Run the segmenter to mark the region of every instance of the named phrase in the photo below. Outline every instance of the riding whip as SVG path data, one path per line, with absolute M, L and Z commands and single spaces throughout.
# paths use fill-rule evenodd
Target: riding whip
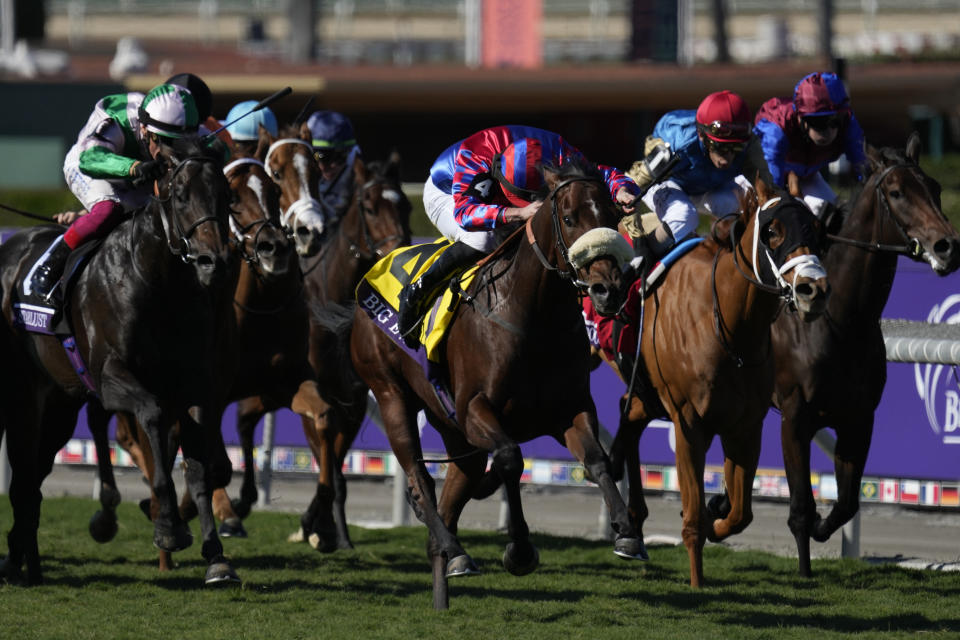
M 292 88 L 288 86 L 280 90 L 258 102 L 256 106 L 246 113 L 225 124 L 216 130 L 206 135 L 202 140 L 204 144 L 212 141 L 215 136 L 231 125 L 259 110 L 292 93 Z

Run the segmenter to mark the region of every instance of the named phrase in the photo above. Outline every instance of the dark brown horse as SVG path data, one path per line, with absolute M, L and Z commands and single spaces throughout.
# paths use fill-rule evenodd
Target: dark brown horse
M 153 535 L 156 547 L 172 551 L 189 547 L 193 538 L 177 511 L 174 484 L 164 462 L 169 456 L 168 434 L 173 424 L 179 420 L 187 483 L 199 510 L 208 583 L 239 580 L 222 553 L 212 513 L 209 490 L 217 475 L 230 472 L 207 457 L 204 431 L 215 414 L 214 359 L 223 332 L 219 322 L 230 307 L 237 270 L 226 227 L 231 195 L 216 154 L 189 141 L 181 141 L 173 148 L 161 151 L 172 169 L 157 183 L 159 196 L 110 233 L 65 298 L 78 352 L 87 368 L 82 377 L 76 373 L 57 337 L 26 333 L 14 325 L 14 306 L 19 296 L 17 282 L 59 231 L 47 226 L 18 233 L 0 247 L 5 366 L 16 372 L 0 388 L 0 426 L 7 432 L 13 477 L 10 492 L 15 522 L 8 537 L 9 553 L 1 572 L 8 578 L 23 579 L 22 567 L 25 561 L 27 583 L 42 581 L 37 542 L 42 480 L 51 470 L 55 453 L 66 443 L 76 423 L 76 415 L 87 394 L 84 377 L 108 410 L 131 413 L 140 422 L 149 438 L 158 469 L 152 488 L 160 502 Z
M 504 567 L 517 576 L 535 570 L 539 555 L 531 541 L 521 505 L 519 483 L 524 463 L 518 443 L 548 434 L 566 445 L 602 490 L 617 537 L 614 551 L 625 557 L 638 557 L 645 553 L 612 478 L 608 460 L 597 439 L 598 423 L 590 389 L 590 366 L 586 336 L 578 299 L 578 287 L 584 287 L 603 313 L 615 313 L 620 303 L 621 275 L 619 261 L 603 254 L 577 268 L 571 266 L 570 251 L 585 234 L 615 229 L 619 215 L 597 170 L 574 160 L 561 168 L 544 170 L 550 194 L 526 226 L 526 235 L 517 235 L 481 269 L 468 291 L 470 303 L 461 303 L 447 339 L 444 362 L 456 412 L 449 417 L 422 368 L 359 307 L 355 315 L 350 342 L 352 360 L 357 371 L 376 396 L 393 450 L 409 479 L 409 500 L 429 530 L 428 554 L 434 567 L 434 607 L 447 608 L 446 576 L 476 573 L 476 568 L 456 537 L 458 518 L 465 504 L 480 487 L 490 453 L 493 458 L 492 472 L 502 480 L 509 502 L 509 543 L 504 554 Z M 423 457 L 415 415 L 422 408 L 442 436 L 451 459 L 439 503 Z
M 367 166 L 359 157 L 349 169 L 353 174 L 354 194 L 346 211 L 337 219 L 328 223 L 323 245 L 318 255 L 300 260 L 304 276 L 304 296 L 309 305 L 344 304 L 351 300 L 360 278 L 377 260 L 396 248 L 409 243 L 409 203 L 399 187 L 399 157 L 394 153 L 386 163 L 372 162 Z M 301 517 L 301 528 L 291 539 L 309 541 L 312 546 L 325 551 L 351 547 L 345 516 L 346 486 L 342 471 L 343 461 L 365 417 L 368 389 L 343 374 L 341 367 L 350 365 L 337 360 L 342 337 L 315 322 L 310 326 L 308 355 L 323 397 L 331 405 L 329 410 L 318 423 L 304 421 L 304 430 L 319 468 L 318 482 L 316 495 Z M 254 429 L 264 413 L 278 407 L 264 398 L 254 397 L 241 402 L 238 411 L 238 428 L 246 461 L 240 500 L 235 505 L 237 512 L 244 516 L 257 498 L 253 456 Z
M 879 321 L 893 284 L 898 255 L 905 254 L 915 260 L 927 262 L 936 274 L 945 275 L 960 267 L 960 235 L 941 213 L 940 186 L 918 166 L 919 138 L 915 133 L 908 141 L 905 149 L 867 149 L 872 171 L 849 210 L 828 221 L 829 234 L 824 257 L 834 290 L 824 315 L 809 325 L 786 313 L 773 325 L 773 343 L 777 369 L 774 402 L 782 413 L 782 446 L 790 493 L 789 526 L 797 542 L 800 575 L 810 576 L 810 538 L 823 543 L 858 511 L 860 486 L 872 435 L 875 412 L 886 381 L 886 354 Z M 816 431 L 829 426 L 836 431 L 835 467 L 838 497 L 825 519 L 818 514 L 810 482 L 810 446 Z
M 826 279 L 811 253 L 817 248 L 816 222 L 804 204 L 787 197 L 772 199 L 761 181 L 756 192 L 741 202 L 742 210 L 734 224 L 716 224 L 714 234 L 673 265 L 660 286 L 651 295 L 642 325 L 641 357 L 637 365 L 648 373 L 648 383 L 631 394 L 629 410 L 623 415 L 610 453 L 618 470 L 625 459 L 630 483 L 629 513 L 639 529 L 648 515 L 641 483 L 638 450 L 639 437 L 650 420 L 666 414 L 675 426 L 676 460 L 682 503 L 682 537 L 690 559 L 690 586 L 703 585 L 702 549 L 707 540 L 718 541 L 743 530 L 751 522 L 752 485 L 760 454 L 762 423 L 773 387 L 773 360 L 769 329 L 786 296 L 796 308 L 801 319 L 814 318 L 824 307 L 828 291 Z M 706 453 L 715 435 L 723 444 L 725 483 L 732 507 L 723 515 L 715 513 L 704 505 L 704 474 Z M 730 230 L 730 241 L 718 229 Z

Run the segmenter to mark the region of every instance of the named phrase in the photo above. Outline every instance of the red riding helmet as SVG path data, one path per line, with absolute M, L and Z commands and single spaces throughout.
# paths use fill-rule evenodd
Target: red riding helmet
M 494 157 L 492 173 L 498 181 L 505 196 L 514 206 L 523 207 L 534 201 L 543 182 L 540 167 L 543 161 L 543 149 L 540 141 L 532 138 L 523 138 L 513 142 L 501 153 Z
M 793 100 L 794 107 L 801 118 L 831 115 L 835 114 L 846 115 L 849 111 L 849 98 L 842 82 L 836 74 L 825 72 L 810 73 L 799 81 L 795 88 Z
M 722 143 L 742 143 L 747 141 L 750 137 L 752 129 L 752 120 L 750 111 L 745 102 L 739 95 L 727 90 L 710 94 L 700 104 L 696 113 L 696 120 L 700 131 L 710 139 Z

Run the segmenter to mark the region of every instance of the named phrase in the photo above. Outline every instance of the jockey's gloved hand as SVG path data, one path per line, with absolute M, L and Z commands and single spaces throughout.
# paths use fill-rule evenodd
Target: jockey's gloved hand
M 633 258 L 622 270 L 622 281 L 625 286 L 629 286 L 638 278 L 642 276 L 645 270 L 643 265 L 644 257 L 640 255 Z
M 130 168 L 130 174 L 133 179 L 132 181 L 134 186 L 142 186 L 150 183 L 161 177 L 165 172 L 166 167 L 162 160 L 148 160 L 146 161 L 138 161 Z

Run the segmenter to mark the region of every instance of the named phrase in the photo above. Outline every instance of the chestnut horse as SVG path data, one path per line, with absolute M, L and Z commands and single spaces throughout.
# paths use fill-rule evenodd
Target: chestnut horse
M 304 297 L 310 305 L 344 304 L 351 300 L 361 277 L 377 260 L 398 247 L 409 243 L 409 203 L 401 190 L 399 178 L 399 156 L 394 153 L 386 163 L 372 162 L 368 165 L 358 158 L 350 169 L 353 173 L 354 194 L 346 211 L 328 223 L 323 245 L 318 255 L 300 260 L 304 276 Z M 316 323 L 311 323 L 309 331 L 309 357 L 322 395 L 331 407 L 318 424 L 304 422 L 305 433 L 319 468 L 317 492 L 301 517 L 301 528 L 290 540 L 307 540 L 313 547 L 323 551 L 352 547 L 345 518 L 346 485 L 342 470 L 344 459 L 365 417 L 368 389 L 343 375 L 341 366 L 351 366 L 337 360 L 340 336 Z M 245 515 L 258 497 L 254 474 L 253 445 L 254 428 L 265 413 L 278 407 L 262 398 L 254 397 L 240 402 L 238 413 L 238 428 L 246 462 L 239 500 L 233 504 L 238 514 Z
M 570 251 L 585 234 L 616 229 L 619 214 L 597 169 L 575 158 L 558 169 L 544 168 L 549 195 L 526 225 L 526 236 L 516 235 L 483 265 L 468 289 L 468 302 L 459 305 L 446 342 L 444 362 L 456 412 L 449 417 L 422 368 L 359 307 L 355 313 L 350 341 L 352 363 L 377 398 L 390 444 L 409 481 L 408 498 L 429 530 L 428 554 L 433 564 L 435 608 L 448 607 L 446 577 L 478 572 L 456 536 L 459 514 L 481 485 L 489 454 L 493 456 L 492 471 L 502 480 L 509 502 L 509 543 L 503 557 L 504 566 L 514 575 L 523 575 L 537 568 L 539 554 L 530 539 L 521 504 L 519 483 L 524 463 L 518 443 L 548 434 L 566 445 L 602 490 L 617 537 L 614 552 L 624 557 L 640 557 L 646 554 L 614 482 L 608 459 L 597 439 L 598 423 L 590 388 L 590 363 L 577 289 L 585 288 L 601 311 L 612 315 L 620 307 L 621 273 L 618 261 L 604 254 L 577 268 L 571 265 Z M 423 458 L 415 415 L 422 408 L 443 438 L 450 460 L 439 503 Z
M 858 511 L 860 486 L 873 431 L 874 417 L 886 380 L 886 353 L 879 322 L 893 283 L 898 255 L 903 254 L 927 263 L 938 276 L 954 272 L 960 265 L 960 235 L 941 212 L 940 186 L 919 167 L 919 136 L 912 134 L 904 149 L 867 149 L 872 171 L 849 210 L 833 219 L 823 258 L 834 288 L 825 315 L 809 325 L 786 313 L 773 324 L 773 345 L 777 371 L 774 402 L 782 414 L 781 433 L 784 463 L 790 489 L 789 527 L 797 542 L 800 575 L 810 577 L 810 538 L 823 543 Z M 829 426 L 836 430 L 835 467 L 838 497 L 825 519 L 818 514 L 810 482 L 810 446 L 816 431 Z
M 750 523 L 752 487 L 760 452 L 762 424 L 773 388 L 773 359 L 769 329 L 785 298 L 796 307 L 800 319 L 811 319 L 824 309 L 828 291 L 825 275 L 814 254 L 817 248 L 816 218 L 803 203 L 790 197 L 771 198 L 763 182 L 758 180 L 757 190 L 741 200 L 741 212 L 736 220 L 715 225 L 714 234 L 673 265 L 660 286 L 652 292 L 642 329 L 641 356 L 637 365 L 648 373 L 642 388 L 635 385 L 610 451 L 617 470 L 625 459 L 629 478 L 629 510 L 639 529 L 648 515 L 641 482 L 638 452 L 639 437 L 650 420 L 667 414 L 675 426 L 676 460 L 682 503 L 682 536 L 690 561 L 690 586 L 699 587 L 704 583 L 702 550 L 706 540 L 718 541 L 743 530 Z M 715 435 L 723 444 L 725 484 L 733 506 L 722 517 L 704 505 L 705 455 Z M 730 240 L 727 244 L 718 229 L 730 230 Z M 642 301 L 642 293 L 631 301 Z
M 6 578 L 23 579 L 22 566 L 26 562 L 28 584 L 42 581 L 37 542 L 42 480 L 51 470 L 55 454 L 71 436 L 89 385 L 108 410 L 134 414 L 149 438 L 157 468 L 152 487 L 159 500 L 153 544 L 168 551 L 185 549 L 193 542 L 190 530 L 178 515 L 174 485 L 166 464 L 170 426 L 179 420 L 187 483 L 200 512 L 207 584 L 240 581 L 223 554 L 213 518 L 209 490 L 217 475 L 230 472 L 216 459 L 208 460 L 203 430 L 216 427 L 214 380 L 220 375 L 212 365 L 223 333 L 220 322 L 230 304 L 237 271 L 235 255 L 230 249 L 227 225 L 230 197 L 218 154 L 187 139 L 161 151 L 170 168 L 157 184 L 158 197 L 110 232 L 64 299 L 85 371 L 78 376 L 57 337 L 26 333 L 14 325 L 14 304 L 19 300 L 18 281 L 61 230 L 41 226 L 18 233 L 0 246 L 0 270 L 6 365 L 16 372 L 0 388 L 0 427 L 7 432 L 12 472 L 10 494 L 15 523 L 8 537 L 9 554 L 0 571 Z

